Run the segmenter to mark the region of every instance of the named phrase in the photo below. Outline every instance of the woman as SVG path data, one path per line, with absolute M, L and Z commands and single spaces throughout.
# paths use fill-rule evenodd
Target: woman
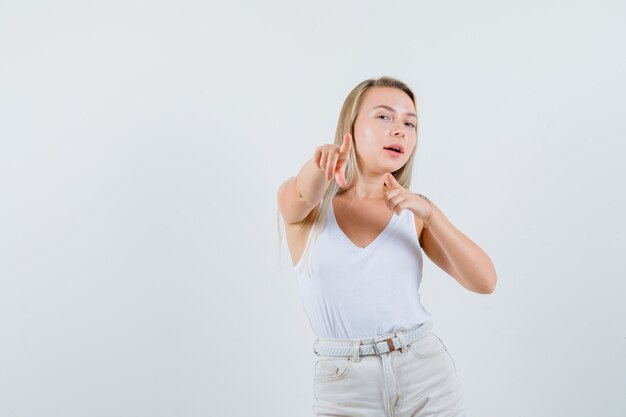
M 422 250 L 437 265 L 470 291 L 483 294 L 493 293 L 496 283 L 496 272 L 488 256 L 473 242 L 451 224 L 439 208 L 422 194 L 409 192 L 418 131 L 415 97 L 410 88 L 394 77 L 364 80 L 350 92 L 341 109 L 334 143 L 319 146 L 297 175 L 284 182 L 278 190 L 278 206 L 284 222 L 293 268 L 297 273 L 306 315 L 317 338 L 313 349 L 317 356 L 314 373 L 314 413 L 319 416 L 464 416 L 461 383 L 452 357 L 439 337 L 432 332 L 431 314 L 421 305 L 419 291 L 423 263 Z

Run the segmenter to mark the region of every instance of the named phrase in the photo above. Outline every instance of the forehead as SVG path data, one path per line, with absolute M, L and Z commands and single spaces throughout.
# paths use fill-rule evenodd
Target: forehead
M 363 97 L 362 106 L 364 110 L 368 111 L 379 105 L 386 105 L 391 107 L 403 114 L 407 112 L 415 112 L 415 107 L 410 97 L 403 91 L 397 88 L 383 87 L 376 87 L 367 91 Z

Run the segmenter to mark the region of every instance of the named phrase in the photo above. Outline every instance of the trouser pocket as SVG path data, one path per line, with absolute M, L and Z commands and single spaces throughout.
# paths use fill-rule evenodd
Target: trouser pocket
M 341 379 L 346 376 L 350 368 L 352 362 L 350 357 L 338 357 L 336 358 L 332 357 L 330 358 L 318 358 L 315 364 L 314 377 L 315 381 L 329 381 Z

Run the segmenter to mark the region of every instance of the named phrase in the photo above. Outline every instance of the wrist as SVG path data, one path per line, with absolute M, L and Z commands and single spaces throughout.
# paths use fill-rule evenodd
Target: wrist
M 430 200 L 425 196 L 421 194 L 417 193 L 416 194 L 425 200 L 428 204 L 430 208 L 429 214 L 427 215 L 425 219 L 423 217 L 422 219 L 424 222 L 424 228 L 428 228 L 428 226 L 432 218 L 434 212 L 434 208 Z

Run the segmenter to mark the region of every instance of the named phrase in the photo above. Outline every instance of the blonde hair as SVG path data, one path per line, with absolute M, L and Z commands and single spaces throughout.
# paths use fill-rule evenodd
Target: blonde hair
M 334 144 L 341 146 L 343 142 L 343 136 L 349 132 L 352 137 L 352 144 L 345 171 L 346 187 L 342 189 L 336 182 L 332 181 L 325 193 L 319 208 L 313 221 L 309 216 L 299 222 L 300 227 L 305 228 L 312 220 L 313 224 L 308 237 L 303 254 L 299 263 L 306 263 L 310 273 L 310 252 L 325 221 L 328 207 L 336 194 L 341 195 L 356 186 L 355 176 L 360 179 L 360 172 L 357 161 L 357 151 L 354 140 L 354 126 L 364 95 L 368 90 L 378 87 L 388 87 L 400 89 L 408 95 L 417 109 L 414 93 L 406 84 L 395 78 L 387 76 L 383 76 L 377 79 L 367 79 L 358 84 L 347 96 L 342 106 L 339 116 L 335 135 Z M 416 142 L 415 148 L 404 166 L 392 173 L 400 185 L 406 189 L 410 189 L 412 170 L 418 142 Z M 280 211 L 277 209 L 277 221 L 280 245 L 282 232 L 285 228 L 280 226 Z M 415 127 L 417 137 L 419 125 L 419 119 Z

